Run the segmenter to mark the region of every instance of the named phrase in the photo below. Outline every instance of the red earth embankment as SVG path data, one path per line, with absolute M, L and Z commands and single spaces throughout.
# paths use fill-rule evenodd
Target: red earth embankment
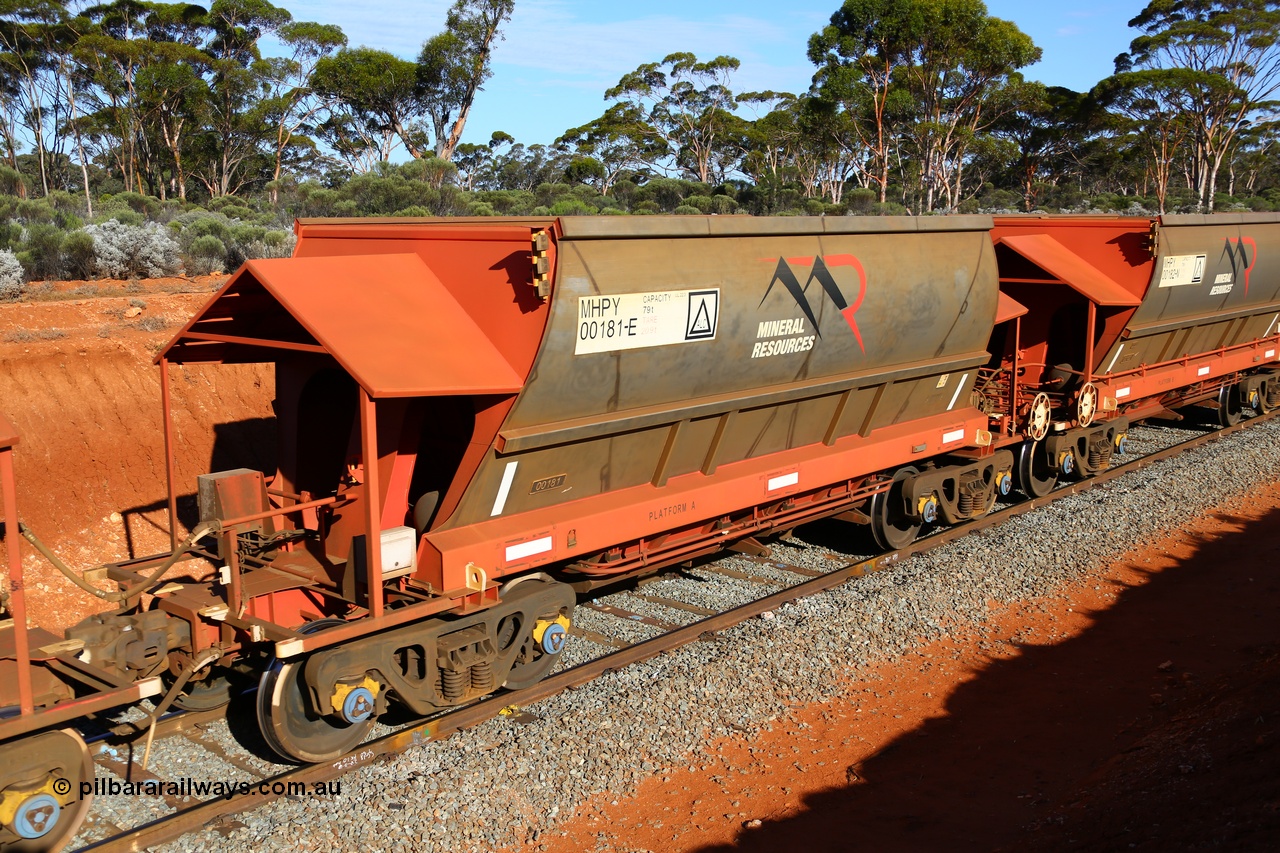
M 207 279 L 183 283 L 191 292 L 168 292 L 175 282 L 149 282 L 133 286 L 130 295 L 0 305 L 0 407 L 22 435 L 15 453 L 21 518 L 75 569 L 167 549 L 169 545 L 159 372 L 154 355 L 207 299 L 219 280 Z M 266 467 L 272 462 L 274 376 L 267 365 L 173 367 L 171 379 L 179 495 L 194 493 L 196 474 L 239 465 Z M 56 631 L 96 609 L 91 598 L 75 588 L 24 544 L 24 563 L 33 622 Z

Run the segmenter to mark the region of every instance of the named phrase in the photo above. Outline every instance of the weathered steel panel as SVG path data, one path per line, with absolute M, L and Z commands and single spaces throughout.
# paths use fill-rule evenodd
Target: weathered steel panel
M 563 219 L 556 277 L 546 334 L 524 389 L 501 430 L 502 439 L 482 464 L 445 529 L 491 517 L 509 465 L 517 472 L 497 514 L 507 515 L 641 484 L 663 485 L 666 478 L 767 455 L 969 406 L 974 368 L 983 362 L 999 295 L 986 217 L 854 219 L 757 219 L 742 217 Z M 530 484 L 564 475 L 555 489 L 532 490 Z
M 1280 214 L 1219 214 L 1210 216 L 1168 216 L 1161 218 L 1157 232 L 1157 252 L 1146 296 L 1131 320 L 1130 327 L 1136 335 L 1147 327 L 1182 319 L 1198 320 L 1248 309 L 1259 310 L 1280 300 Z

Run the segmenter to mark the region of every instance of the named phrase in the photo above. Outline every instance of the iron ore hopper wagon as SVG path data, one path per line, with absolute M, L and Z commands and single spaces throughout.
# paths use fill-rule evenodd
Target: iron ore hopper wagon
M 169 421 L 168 376 L 172 365 L 266 362 L 275 365 L 278 471 L 232 469 L 198 478 L 199 523 L 169 553 L 74 573 L 23 527 L 25 537 L 79 585 L 116 605 L 55 637 L 26 626 L 9 454 L 18 437 L 5 421 L 0 449 L 11 584 L 0 634 L 0 726 L 0 850 L 48 849 L 69 837 L 89 804 L 77 783 L 93 775 L 75 721 L 152 695 L 159 707 L 205 708 L 226 701 L 231 673 L 257 678 L 259 724 L 269 745 L 293 762 L 330 761 L 357 745 L 393 701 L 420 715 L 538 681 L 553 668 L 567 638 L 576 594 L 732 547 L 749 551 L 809 520 L 834 516 L 866 526 L 882 549 L 904 548 L 926 525 L 978 518 L 1014 489 L 1043 496 L 1060 478 L 1091 476 L 1123 450 L 1130 421 L 1199 406 L 1224 423 L 1280 405 L 1280 217 L 1234 216 L 1149 219 L 933 217 L 916 219 L 688 217 L 300 221 L 294 258 L 248 261 L 160 352 L 171 519 L 177 519 L 176 438 Z

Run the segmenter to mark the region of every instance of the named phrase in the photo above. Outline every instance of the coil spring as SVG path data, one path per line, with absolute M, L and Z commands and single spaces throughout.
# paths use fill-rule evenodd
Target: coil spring
M 972 480 L 961 484 L 957 500 L 957 507 L 960 515 L 967 516 L 975 514 L 982 508 L 982 498 L 985 488 L 982 480 Z
M 442 674 L 442 694 L 446 700 L 458 700 L 464 697 L 468 680 L 468 671 L 444 670 Z
M 474 665 L 471 669 L 471 685 L 473 689 L 483 692 L 487 692 L 493 687 L 493 677 L 492 666 L 490 662 L 486 661 Z
M 1108 462 L 1112 455 L 1113 451 L 1112 443 L 1107 440 L 1102 440 L 1093 443 L 1090 447 L 1088 457 L 1088 462 L 1091 469 L 1097 469 L 1105 466 Z

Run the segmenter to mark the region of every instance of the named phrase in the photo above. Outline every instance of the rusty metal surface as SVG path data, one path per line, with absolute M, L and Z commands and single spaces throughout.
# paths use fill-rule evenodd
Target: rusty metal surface
M 1221 214 L 1209 216 L 1169 216 L 1161 218 L 1157 233 L 1157 256 L 1153 261 L 1148 292 L 1127 324 L 1126 339 L 1109 348 L 1099 362 L 1109 372 L 1119 372 L 1258 340 L 1276 333 L 1276 316 L 1280 311 L 1280 214 Z
M 525 706 L 592 680 L 609 671 L 633 664 L 686 644 L 797 599 L 824 591 L 866 574 L 890 568 L 910 557 L 1040 508 L 1056 500 L 1101 486 L 1116 478 L 1280 415 L 1279 410 L 1226 429 L 1210 433 L 1111 469 L 1091 479 L 1062 486 L 1044 498 L 1025 501 L 969 523 L 946 529 L 897 551 L 840 567 L 823 575 L 607 655 L 551 676 L 528 689 L 500 694 L 360 746 L 342 758 L 326 764 L 302 767 L 268 779 L 266 783 L 297 781 L 311 783 L 337 778 L 346 772 L 474 726 L 498 715 L 504 708 Z M 198 829 L 218 817 L 239 813 L 260 806 L 276 797 L 255 788 L 251 793 L 206 801 L 113 838 L 87 846 L 81 850 L 109 853 L 141 851 Z M 680 603 L 637 594 L 639 598 L 674 606 Z
M 1142 300 L 1116 283 L 1082 257 L 1074 253 L 1048 234 L 1026 234 L 999 238 L 998 244 L 1007 246 L 1097 304 L 1104 306 L 1137 306 Z
M 278 341 L 293 347 L 316 347 L 332 356 L 374 397 L 509 393 L 519 390 L 523 379 L 493 346 L 486 335 L 418 256 L 407 254 L 331 258 L 298 258 L 249 261 L 160 354 L 171 362 L 234 361 L 263 356 L 258 349 Z
M 661 490 L 668 479 L 696 472 L 714 480 L 717 468 L 842 438 L 967 406 L 976 367 L 984 362 L 999 293 L 986 217 L 935 220 L 834 218 L 648 217 L 620 222 L 614 217 L 564 219 L 550 320 L 528 382 L 502 427 L 502 450 L 488 453 L 450 520 L 433 530 L 445 530 L 650 483 Z

